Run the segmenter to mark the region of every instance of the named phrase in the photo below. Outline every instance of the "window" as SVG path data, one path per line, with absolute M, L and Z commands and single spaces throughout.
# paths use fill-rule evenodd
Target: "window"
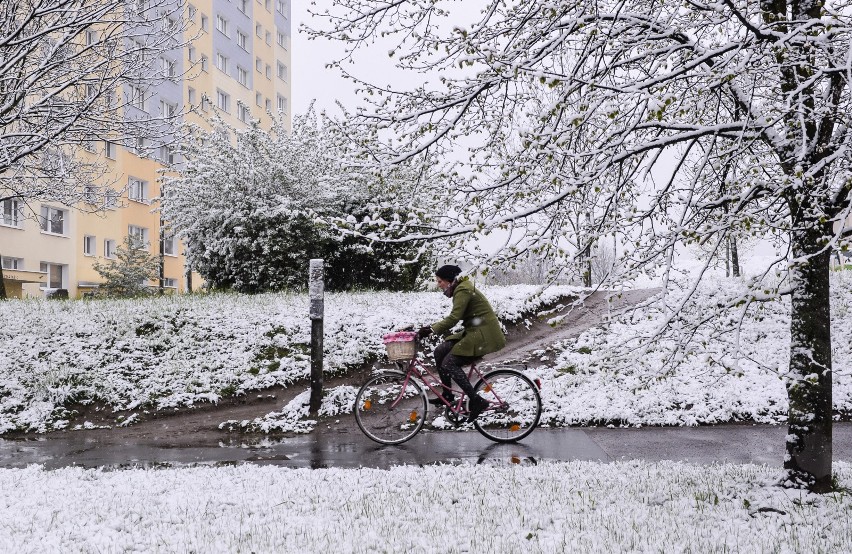
M 283 48 L 286 48 L 286 38 L 283 32 L 278 31 L 280 32 L 277 32 L 277 44 Z
M 9 257 L 2 257 L 2 268 L 5 270 L 23 270 L 24 266 L 23 263 L 23 259 L 19 258 Z
M 268 98 L 266 99 L 265 100 L 265 108 L 267 112 L 271 112 L 272 110 L 272 103 L 270 99 Z
M 86 185 L 84 188 L 84 202 L 91 204 L 95 204 L 96 200 L 96 194 L 97 190 L 94 185 Z
M 96 236 L 86 235 L 83 238 L 83 251 L 84 255 L 89 256 L 96 256 Z
M 166 17 L 165 26 L 166 31 L 170 33 L 174 33 L 178 31 L 178 23 L 176 19 L 171 17 Z
M 244 50 L 248 52 L 248 39 L 247 35 L 238 30 L 236 32 L 237 42 L 238 46 Z
M 283 15 L 287 15 L 286 4 L 284 0 L 277 0 L 276 4 L 276 8 L 279 13 Z
M 148 183 L 140 179 L 132 177 L 129 177 L 128 182 L 128 198 L 134 201 L 146 203 L 148 202 Z
M 169 77 L 176 77 L 176 65 L 175 61 L 164 57 L 161 60 L 161 65 L 164 76 Z
M 173 278 L 164 278 L 163 281 L 163 287 L 168 288 L 177 288 L 177 279 Z
M 162 116 L 166 118 L 174 118 L 177 114 L 177 105 L 168 102 L 164 100 L 160 100 L 160 111 Z
M 131 93 L 131 105 L 145 112 L 146 101 L 145 103 L 145 94 L 143 89 L 138 86 L 133 85 L 130 87 Z
M 166 231 L 163 236 L 162 245 L 162 251 L 164 255 L 173 256 L 177 256 L 177 240 L 173 233 Z
M 47 278 L 46 287 L 40 287 L 42 288 L 59 289 L 64 287 L 67 266 L 55 263 L 47 262 L 40 262 L 40 271 L 47 274 Z
M 114 208 L 118 206 L 119 193 L 111 189 L 107 189 L 105 196 L 105 208 Z
M 216 67 L 222 71 L 226 73 L 228 72 L 228 58 L 220 53 L 216 53 Z
M 187 96 L 188 100 L 188 103 L 192 105 L 195 104 L 196 100 L 196 91 L 193 87 L 188 87 L 188 92 Z
M 230 101 L 229 95 L 220 90 L 217 90 L 217 107 L 221 110 L 228 112 L 229 110 L 229 99 Z
M 201 69 L 206 72 L 208 71 L 209 63 L 208 58 L 207 56 L 202 54 L 201 57 Z
M 47 206 L 42 206 L 41 211 L 41 220 L 40 220 L 42 232 L 61 235 L 67 234 L 66 233 L 67 210 L 59 209 Z
M 116 241 L 111 239 L 104 239 L 104 257 L 110 259 L 115 259 Z
M 96 43 L 98 39 L 97 38 L 97 31 L 91 30 L 87 30 L 85 36 L 85 44 L 88 45 L 92 45 Z
M 143 157 L 147 154 L 146 147 L 146 141 L 145 137 L 141 136 L 137 136 L 135 140 L 134 151 L 137 156 Z
M 81 145 L 84 150 L 91 153 L 96 153 L 96 144 L 94 140 L 88 139 L 84 139 L 81 141 Z
M 159 149 L 159 159 L 163 162 L 169 164 L 174 164 L 175 157 L 174 153 L 174 149 L 169 145 L 162 145 Z
M 146 7 L 146 0 L 135 0 L 136 9 L 137 13 L 141 14 L 145 11 Z
M 248 8 L 248 0 L 238 0 L 237 4 L 238 10 L 244 14 L 247 14 Z
M 5 226 L 20 227 L 22 222 L 23 209 L 23 205 L 21 201 L 13 199 L 8 199 L 3 201 L 0 204 L 2 211 L 0 211 L 0 223 Z
M 257 92 L 256 95 L 256 104 L 259 108 L 260 107 L 263 105 L 262 101 L 263 99 L 261 93 Z
M 104 152 L 106 157 L 115 161 L 116 157 L 116 144 L 108 141 L 104 141 Z
M 188 19 L 190 20 L 194 20 L 197 10 L 193 5 L 189 5 L 188 8 Z
M 258 73 L 262 73 L 263 65 L 262 61 L 259 57 L 257 58 L 256 59 L 256 70 Z
M 278 111 L 281 112 L 286 113 L 287 111 L 287 99 L 284 97 L 280 95 L 277 96 Z
M 210 104 L 210 99 L 205 95 L 203 95 L 201 101 L 201 110 L 205 112 L 209 110 Z
M 267 79 L 271 79 L 271 66 L 268 64 L 266 64 L 265 67 L 265 75 Z
M 193 46 L 189 46 L 188 49 L 188 58 L 190 62 L 195 62 L 197 58 L 197 49 Z
M 271 32 L 267 30 L 266 32 L 265 30 L 265 41 L 267 45 L 271 45 Z
M 271 11 L 271 0 L 265 0 L 264 3 L 265 7 L 267 11 Z
M 287 70 L 287 66 L 279 62 L 277 64 L 277 74 L 278 78 L 284 81 L 286 81 L 288 72 Z
M 248 71 L 238 65 L 237 70 L 237 79 L 240 84 L 247 87 L 248 75 Z
M 227 36 L 229 36 L 228 29 L 228 21 L 221 15 L 216 15 L 216 27 L 218 31 Z
M 206 15 L 202 14 L 201 17 L 201 27 L 203 31 L 208 31 L 209 29 L 209 21 Z
M 246 123 L 250 120 L 250 112 L 249 108 L 244 105 L 240 103 L 237 108 L 237 115 L 239 120 Z
M 128 236 L 139 245 L 146 249 L 149 247 L 148 236 L 149 238 L 148 229 L 146 228 L 133 225 L 128 225 Z
M 262 38 L 263 34 L 262 26 L 260 24 L 256 24 L 256 36 L 260 38 Z

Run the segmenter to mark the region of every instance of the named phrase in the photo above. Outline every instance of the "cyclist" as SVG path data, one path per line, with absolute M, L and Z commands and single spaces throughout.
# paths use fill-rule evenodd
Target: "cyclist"
M 488 405 L 488 401 L 476 394 L 470 382 L 462 368 L 486 354 L 498 351 L 505 347 L 506 342 L 499 322 L 488 301 L 466 276 L 458 278 L 462 271 L 457 265 L 443 265 L 435 271 L 435 282 L 447 297 L 452 298 L 452 308 L 450 314 L 439 322 L 421 328 L 417 334 L 421 339 L 434 333 L 444 336 L 461 320 L 464 328 L 462 332 L 448 336 L 434 351 L 435 362 L 443 385 L 448 388 L 443 391 L 443 399 L 452 404 L 454 397 L 448 390 L 453 379 L 469 398 L 469 421 L 473 421 Z M 429 402 L 438 406 L 444 405 L 441 398 L 435 398 Z

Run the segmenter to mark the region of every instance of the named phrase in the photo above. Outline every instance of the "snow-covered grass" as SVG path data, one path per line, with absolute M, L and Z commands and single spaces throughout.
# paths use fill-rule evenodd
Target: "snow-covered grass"
M 309 374 L 309 322 L 307 294 L 268 294 L 255 296 L 216 294 L 201 296 L 172 296 L 134 300 L 60 301 L 12 300 L 0 304 L 0 433 L 12 430 L 44 431 L 67 426 L 70 403 L 101 402 L 131 418 L 143 410 L 186 406 L 275 385 L 286 385 Z M 436 292 L 410 293 L 326 294 L 325 335 L 326 367 L 330 375 L 384 352 L 380 336 L 392 329 L 435 321 L 446 313 L 450 301 Z M 517 320 L 524 312 L 576 289 L 554 288 L 538 296 L 533 286 L 491 287 L 486 292 L 503 321 Z
M 725 305 L 745 292 L 744 282 L 736 279 L 712 279 L 703 284 L 682 310 L 679 317 L 665 333 L 656 336 L 657 330 L 684 295 L 676 290 L 663 301 L 658 299 L 646 307 L 629 311 L 600 327 L 591 329 L 559 346 L 560 353 L 554 367 L 541 367 L 534 370 L 545 382 L 542 392 L 544 408 L 543 423 L 558 425 L 582 424 L 691 425 L 747 420 L 765 423 L 781 423 L 785 421 L 788 406 L 784 380 L 788 371 L 790 334 L 789 301 L 753 302 L 743 316 L 743 306 L 726 310 L 721 320 L 692 334 L 692 324 L 706 318 L 719 306 Z M 845 272 L 832 276 L 833 400 L 835 409 L 847 413 L 852 411 L 852 274 Z M 735 327 L 740 320 L 739 333 L 718 333 L 721 327 Z M 667 362 L 673 359 L 679 363 L 675 366 Z
M 385 470 L 306 470 L 247 465 L 223 468 L 200 467 L 180 469 L 105 471 L 70 468 L 47 472 L 35 466 L 20 470 L 0 470 L 0 551 L 11 552 L 413 552 L 852 552 L 852 500 L 847 492 L 819 496 L 773 486 L 781 471 L 764 466 L 746 465 L 695 466 L 677 462 L 651 463 L 630 461 L 607 464 L 590 462 L 550 463 L 533 466 L 406 466 Z M 852 488 L 852 465 L 836 462 L 835 472 L 841 487 Z

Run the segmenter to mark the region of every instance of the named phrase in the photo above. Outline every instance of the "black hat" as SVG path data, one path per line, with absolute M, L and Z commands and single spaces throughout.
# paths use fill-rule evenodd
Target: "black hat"
M 462 271 L 460 267 L 453 265 L 443 265 L 435 271 L 435 275 L 439 277 L 445 281 L 451 282 L 455 280 Z

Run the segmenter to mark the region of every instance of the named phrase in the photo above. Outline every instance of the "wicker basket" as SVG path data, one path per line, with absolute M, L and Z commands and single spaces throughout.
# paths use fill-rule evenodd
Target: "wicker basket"
M 415 359 L 416 353 L 416 333 L 410 332 L 398 332 L 384 336 L 384 343 L 389 361 L 398 361 Z
M 388 358 L 391 361 L 412 360 L 416 354 L 416 341 L 408 341 L 406 342 L 392 342 L 385 344 Z

